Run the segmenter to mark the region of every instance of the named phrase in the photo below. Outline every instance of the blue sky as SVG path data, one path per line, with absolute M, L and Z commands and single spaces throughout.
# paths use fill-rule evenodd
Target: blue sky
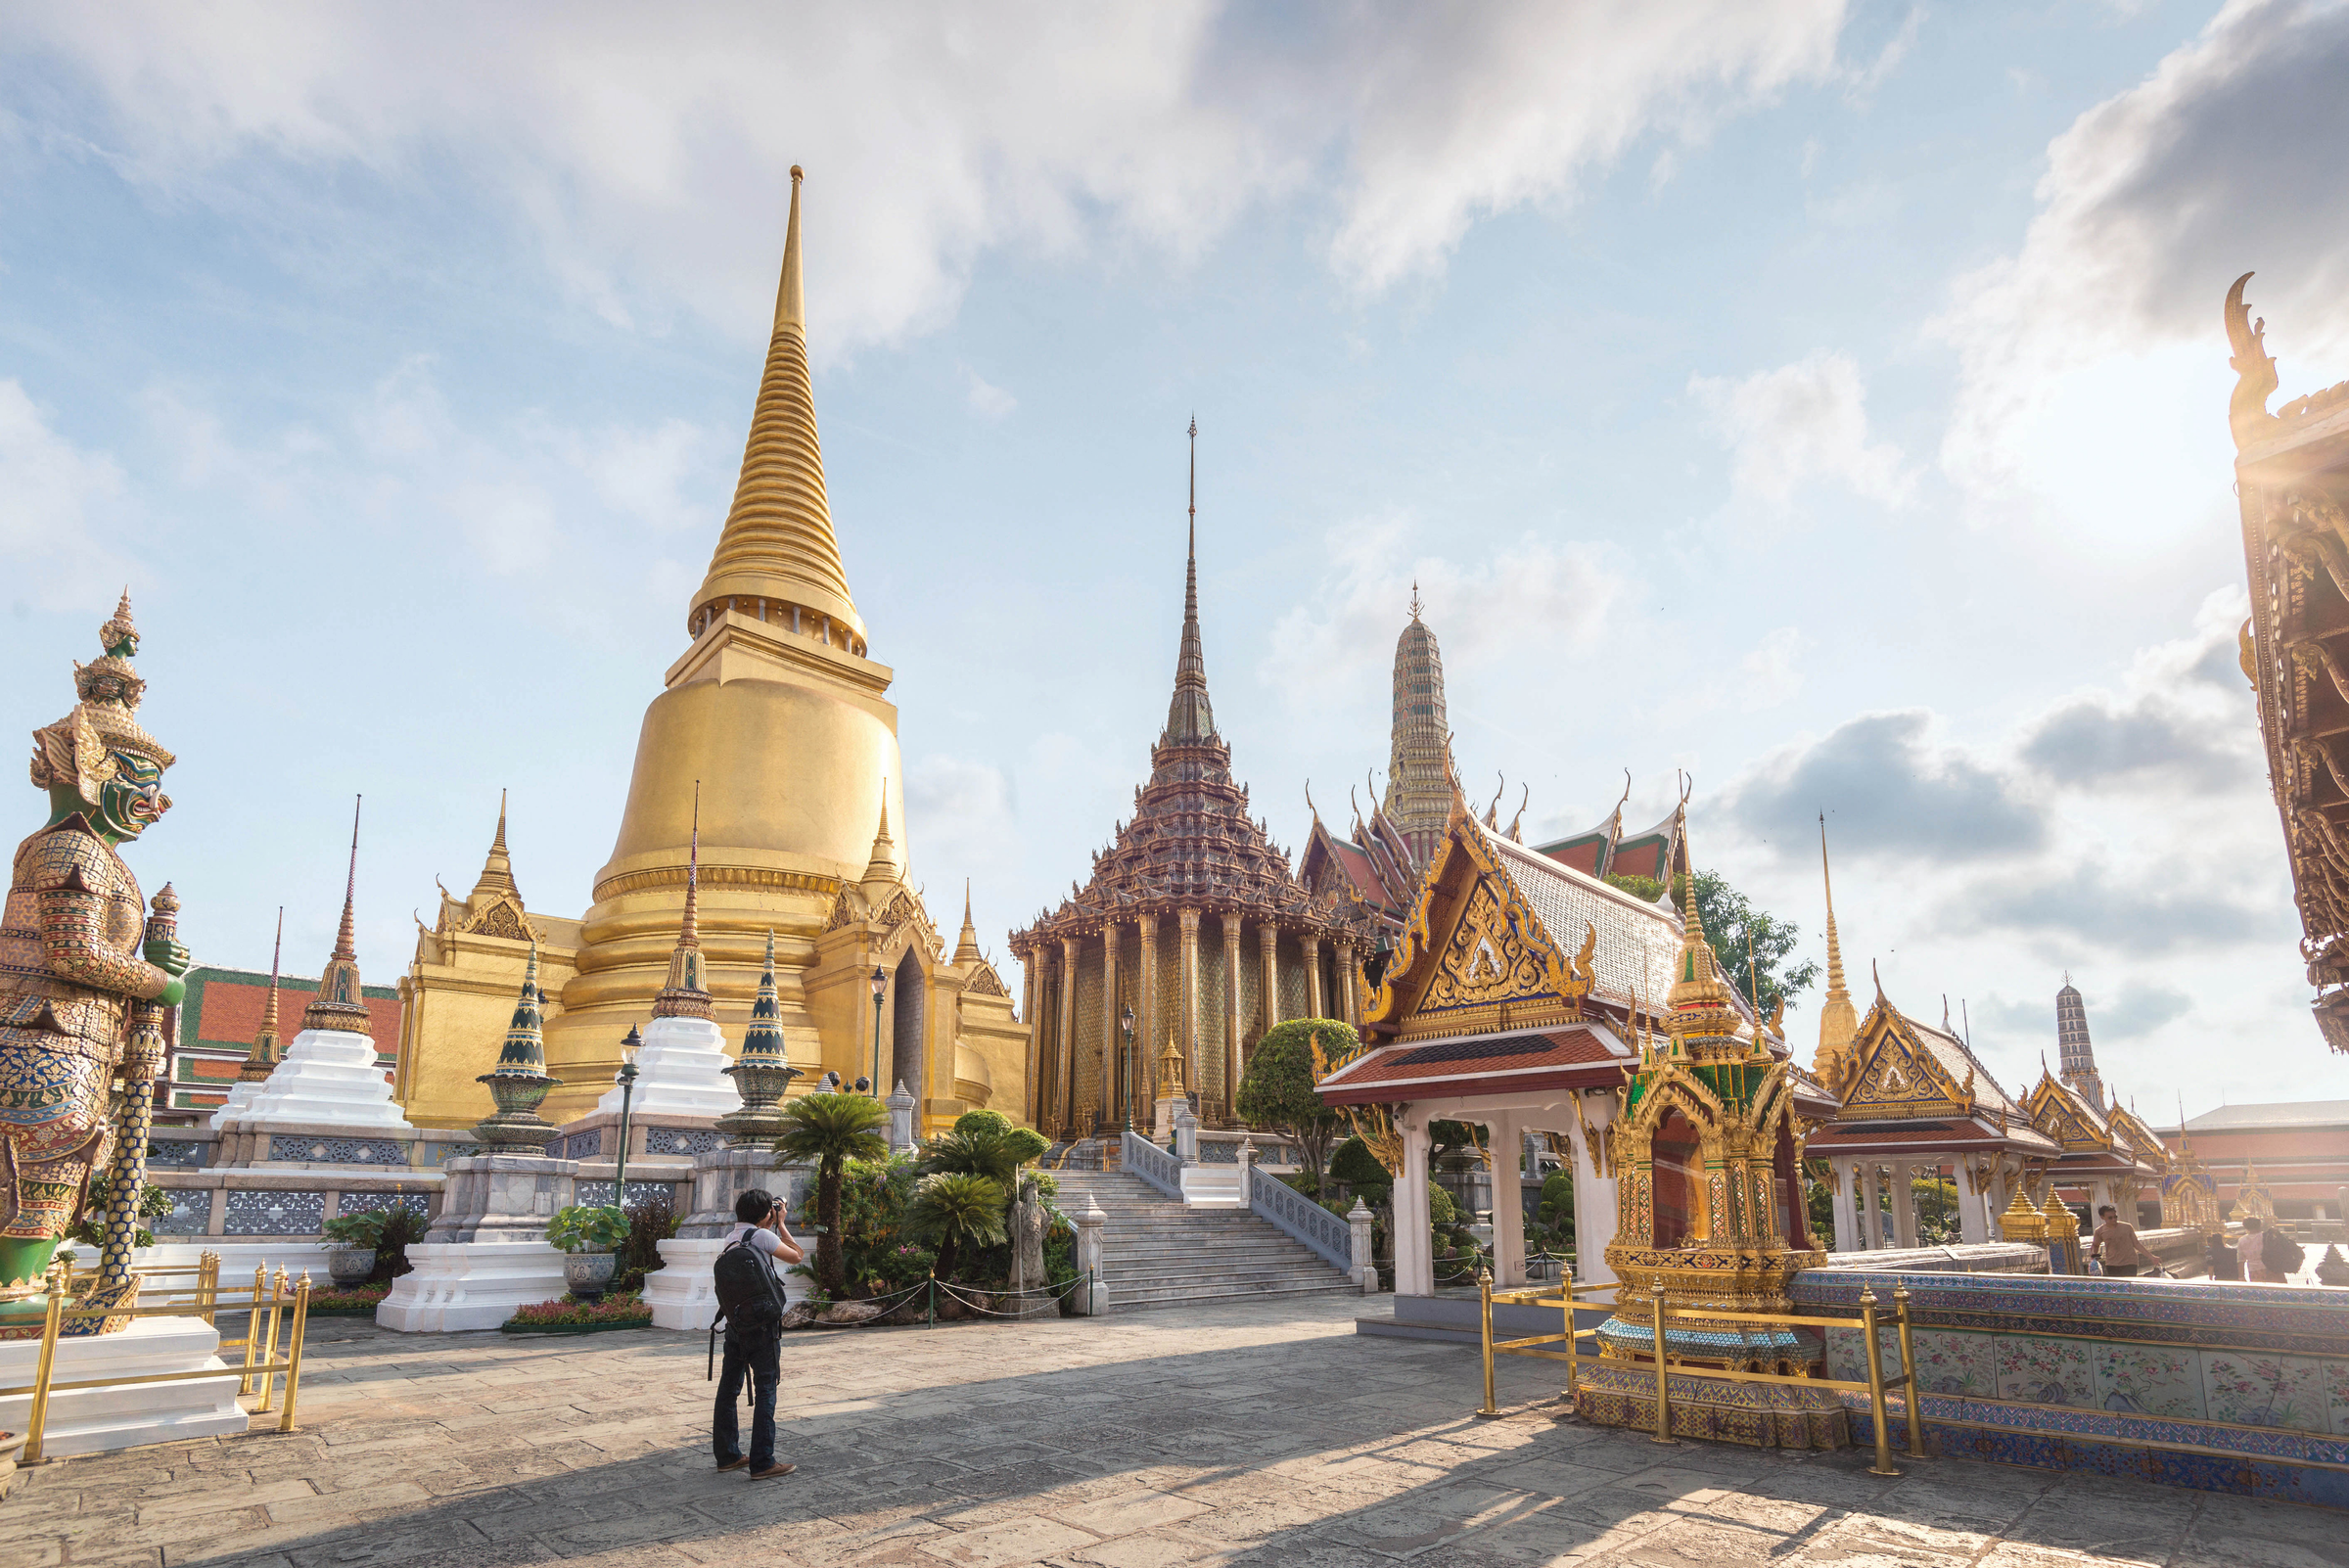
M 628 8 L 25 8 L 0 33 L 0 600 L 11 630 L 0 718 L 23 731 L 55 717 L 120 582 L 131 582 L 177 811 L 135 854 L 149 885 L 174 879 L 204 959 L 255 965 L 283 900 L 293 966 L 312 970 L 331 941 L 350 794 L 368 795 L 359 907 L 367 977 L 393 978 L 438 876 L 469 886 L 506 786 L 517 873 L 533 909 L 576 915 L 615 832 L 635 738 L 729 500 L 771 306 L 791 162 L 805 163 L 808 292 L 827 476 L 850 580 L 900 703 L 915 874 L 943 921 L 968 874 L 989 945 L 1065 889 L 1128 806 L 1170 687 L 1179 608 L 1184 421 L 1197 412 L 1208 673 L 1236 766 L 1284 844 L 1384 759 L 1391 650 L 1415 577 L 1445 651 L 1460 768 L 1475 790 L 1529 787 L 1535 831 L 1586 827 L 1633 775 L 1633 815 L 1663 814 L 1677 767 L 1694 774 L 1697 853 L 1818 938 L 1817 811 L 1829 814 L 1848 960 L 1920 1017 L 1964 1000 L 1981 1052 L 2011 1089 L 2036 1077 L 2064 970 L 2086 992 L 2105 1073 L 2146 1110 L 2349 1093 L 2308 1020 L 2278 829 L 2233 640 L 2243 612 L 2218 301 L 2246 269 L 2290 396 L 2349 374 L 2339 147 L 2349 13 L 2301 5 L 1754 3 L 1627 7 L 1036 8 L 984 27 L 916 6 L 848 13 L 703 8 L 655 28 Z

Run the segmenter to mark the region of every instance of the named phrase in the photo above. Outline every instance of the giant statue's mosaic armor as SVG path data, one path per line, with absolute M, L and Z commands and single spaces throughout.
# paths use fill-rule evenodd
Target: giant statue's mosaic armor
M 139 884 L 115 850 L 143 833 L 171 805 L 160 782 L 173 759 L 134 717 L 146 685 L 129 664 L 139 642 L 126 596 L 101 631 L 103 657 L 75 670 L 77 705 L 66 717 L 35 733 L 30 779 L 50 795 L 50 820 L 17 848 L 0 931 L 0 1315 L 36 1295 L 56 1245 L 88 1202 L 92 1176 L 106 1167 L 114 1142 L 109 1101 L 116 1079 L 145 1090 L 161 1065 L 160 1012 L 179 1001 L 189 955 L 160 927 L 151 933 Z

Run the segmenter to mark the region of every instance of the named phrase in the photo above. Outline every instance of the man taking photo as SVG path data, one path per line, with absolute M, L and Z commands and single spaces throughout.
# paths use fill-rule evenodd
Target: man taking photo
M 714 1407 L 714 1449 L 718 1471 L 748 1468 L 752 1479 L 775 1478 L 791 1473 L 797 1466 L 775 1461 L 775 1407 L 779 1383 L 779 1347 L 785 1292 L 773 1270 L 775 1259 L 787 1265 L 801 1262 L 805 1253 L 785 1226 L 783 1203 L 760 1188 L 740 1193 L 734 1206 L 738 1222 L 713 1268 L 718 1308 L 717 1321 L 724 1325 L 724 1361 Z M 742 1453 L 735 1404 L 747 1373 L 751 1379 L 754 1410 L 750 1453 Z

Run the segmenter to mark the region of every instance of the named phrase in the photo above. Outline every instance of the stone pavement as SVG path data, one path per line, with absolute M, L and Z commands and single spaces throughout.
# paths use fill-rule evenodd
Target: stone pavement
M 704 1340 L 647 1330 L 550 1340 L 486 1334 L 401 1336 L 333 1318 L 313 1323 L 298 1433 L 190 1442 L 43 1465 L 0 1508 L 0 1564 L 444 1565 L 465 1568 L 560 1562 L 648 1568 L 690 1563 L 1163 1566 L 1299 1568 L 1409 1561 L 1419 1568 L 1492 1568 L 1540 1562 L 1676 1568 L 1746 1563 L 1877 1568 L 2042 1568 L 2089 1562 L 2259 1568 L 2349 1568 L 2349 1517 L 2109 1480 L 1934 1459 L 1893 1482 L 1869 1476 L 1857 1455 L 1782 1456 L 1588 1428 L 1554 1419 L 1555 1363 L 1503 1360 L 1504 1421 L 1472 1420 L 1479 1375 L 1473 1350 L 1353 1334 L 1359 1301 L 1305 1298 L 1077 1319 L 794 1334 L 783 1349 L 782 1448 L 799 1472 L 759 1484 L 712 1469 Z

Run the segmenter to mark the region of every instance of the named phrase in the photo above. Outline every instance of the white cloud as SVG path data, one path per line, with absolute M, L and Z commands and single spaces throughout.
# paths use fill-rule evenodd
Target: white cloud
M 1909 500 L 1914 482 L 1896 444 L 1869 442 L 1865 389 L 1859 368 L 1848 355 L 1821 349 L 1796 362 L 1739 380 L 1692 376 L 1687 391 L 1706 409 L 1715 431 L 1733 453 L 1732 483 L 1737 500 L 1759 505 L 1767 514 L 1782 517 L 1791 511 L 1798 490 L 1815 482 L 1838 483 L 1862 498 L 1897 506 Z
M 1010 392 L 988 382 L 966 366 L 964 370 L 967 381 L 966 400 L 971 411 L 982 419 L 998 422 L 1016 410 L 1019 401 Z
M 85 450 L 56 432 L 17 380 L 0 380 L 0 564 L 7 565 L 11 602 L 47 609 L 111 601 L 128 570 L 126 554 L 104 541 L 109 530 L 123 524 L 124 479 L 112 455 Z
M 1753 709 L 1771 708 L 1784 703 L 1799 692 L 1803 678 L 1797 664 L 1801 651 L 1810 641 L 1797 626 L 1777 627 L 1766 635 L 1760 645 L 1743 657 L 1741 667 L 1748 679 L 1735 695 L 1740 706 Z
M 2199 502 L 2223 490 L 2231 454 L 2224 409 L 2232 380 L 2219 309 L 2229 283 L 2255 268 L 2254 296 L 2265 303 L 2288 396 L 2320 386 L 2321 364 L 2349 346 L 2349 183 L 2339 179 L 2334 152 L 2349 139 L 2349 8 L 2288 0 L 2232 0 L 2193 40 L 2167 56 L 2142 83 L 2090 109 L 2050 144 L 2036 216 L 2018 252 L 1959 280 L 1951 308 L 1932 328 L 1959 353 L 1960 391 L 1941 458 L 1954 479 L 1981 496 L 2051 498 L 2083 530 L 2115 518 L 2141 547 L 2149 530 L 2180 527 L 2182 494 Z
M 730 326 L 760 319 L 771 289 L 789 164 L 806 164 L 808 265 L 819 353 L 917 331 L 952 308 L 976 254 L 996 245 L 1069 251 L 1100 237 L 1129 236 L 1187 259 L 1255 201 L 1304 190 L 1331 190 L 1331 266 L 1365 290 L 1437 268 L 1477 216 L 1571 200 L 1579 182 L 1645 137 L 1689 144 L 1795 83 L 1832 77 L 1846 0 L 1662 0 L 1653 4 L 1373 6 L 1365 11 L 1277 14 L 1190 0 L 1146 7 L 1041 7 L 1014 17 L 921 5 L 881 10 L 704 5 L 651 19 L 637 7 L 324 9 L 301 14 L 234 0 L 200 10 L 162 4 L 35 10 L 17 17 L 0 48 L 96 85 L 113 123 L 74 128 L 178 198 L 226 195 L 248 158 L 307 169 L 346 165 L 410 187 L 443 185 L 453 167 L 539 234 L 550 273 L 585 306 L 619 323 L 685 305 Z
M 1520 669 L 1538 665 L 1543 655 L 1588 648 L 1597 640 L 1628 586 L 1622 566 L 1605 548 L 1581 542 L 1553 543 L 1529 533 L 1481 562 L 1463 563 L 1431 554 L 1406 559 L 1405 519 L 1393 518 L 1333 529 L 1324 539 L 1331 566 L 1318 585 L 1276 622 L 1258 677 L 1296 712 L 1342 711 L 1347 701 L 1388 678 L 1398 629 L 1415 584 L 1424 597 L 1428 623 L 1440 627 L 1449 686 L 1469 691 L 1452 673 L 1505 662 Z
M 665 532 L 708 528 L 712 520 L 706 494 L 687 494 L 687 482 L 714 462 L 714 439 L 698 426 L 670 417 L 647 432 L 608 427 L 579 451 L 579 460 L 605 503 Z

